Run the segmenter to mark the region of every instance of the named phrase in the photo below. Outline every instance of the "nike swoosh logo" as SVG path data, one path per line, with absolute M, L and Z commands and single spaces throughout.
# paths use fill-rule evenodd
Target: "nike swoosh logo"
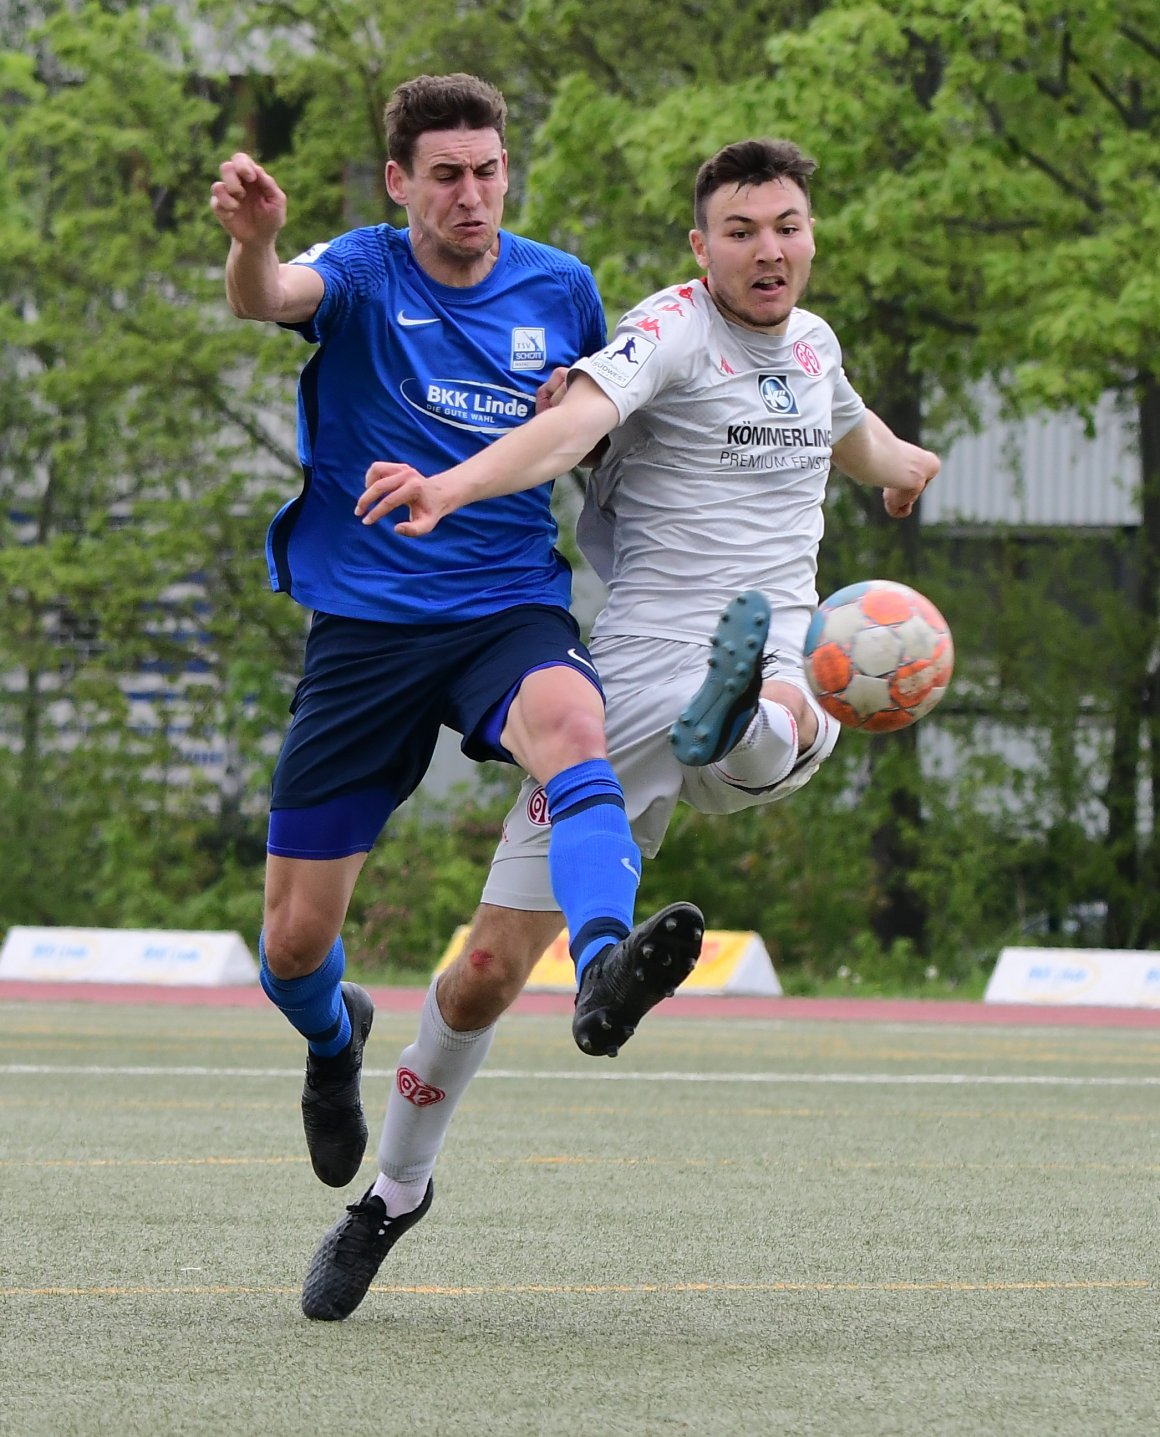
M 568 656 L 574 660 L 590 669 L 593 673 L 597 672 L 595 666 L 586 658 L 578 654 L 574 648 L 570 648 L 567 652 Z
M 641 875 L 627 857 L 622 857 L 621 864 L 628 869 L 635 879 L 640 880 Z
M 401 308 L 397 313 L 397 320 L 400 325 L 404 327 L 417 327 L 424 326 L 441 322 L 439 318 L 413 318 L 406 315 Z

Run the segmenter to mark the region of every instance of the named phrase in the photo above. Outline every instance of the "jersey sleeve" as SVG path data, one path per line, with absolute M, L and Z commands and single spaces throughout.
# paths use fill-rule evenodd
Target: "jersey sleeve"
M 311 267 L 323 277 L 324 294 L 314 315 L 308 321 L 282 326 L 300 334 L 310 343 L 319 343 L 340 324 L 363 295 L 375 286 L 382 273 L 383 263 L 381 248 L 370 241 L 373 231 L 357 230 L 348 232 L 334 240 L 315 245 L 288 263 Z
M 578 315 L 580 338 L 580 353 L 584 356 L 591 356 L 606 345 L 607 329 L 604 311 L 594 277 L 588 266 L 579 266 L 572 283 L 573 301 Z
M 668 313 L 663 312 L 668 295 L 665 291 L 626 313 L 617 326 L 612 340 L 593 354 L 577 361 L 570 373 L 585 373 L 615 403 L 621 423 L 666 389 L 680 385 L 690 378 L 700 346 L 699 328 L 691 311 L 677 315 L 677 305 L 670 305 Z
M 864 420 L 866 413 L 865 403 L 849 381 L 842 365 L 842 351 L 837 337 L 829 326 L 824 325 L 825 345 L 831 350 L 837 373 L 831 404 L 832 443 L 836 443 Z
M 866 413 L 866 406 L 847 378 L 843 369 L 839 371 L 832 402 L 832 443 L 836 443 L 865 419 Z

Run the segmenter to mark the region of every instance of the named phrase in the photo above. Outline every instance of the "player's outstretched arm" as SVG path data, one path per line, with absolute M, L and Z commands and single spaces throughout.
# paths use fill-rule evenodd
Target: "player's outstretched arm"
M 311 268 L 279 264 L 274 243 L 286 219 L 286 197 L 271 175 L 246 154 L 240 151 L 220 166 L 220 179 L 211 186 L 210 209 L 232 240 L 226 267 L 226 293 L 232 312 L 239 317 L 299 324 L 312 317 L 323 297 L 324 285 L 321 276 Z
M 909 515 L 922 492 L 939 471 L 942 463 L 936 454 L 899 438 L 875 413 L 867 410 L 864 419 L 833 446 L 833 463 L 856 482 L 883 489 L 884 506 L 889 516 L 900 519 Z
M 598 385 L 582 373 L 577 375 L 560 403 L 540 413 L 457 466 L 427 478 L 408 465 L 380 460 L 370 466 L 354 513 L 366 524 L 373 524 L 389 512 L 404 506 L 410 509 L 410 518 L 395 525 L 396 532 L 413 538 L 431 532 L 443 516 L 476 501 L 533 488 L 569 470 L 581 461 L 619 422 L 619 411 Z

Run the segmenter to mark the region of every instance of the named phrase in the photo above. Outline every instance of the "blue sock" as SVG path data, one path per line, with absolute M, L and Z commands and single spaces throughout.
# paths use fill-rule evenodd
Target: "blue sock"
M 259 938 L 260 982 L 270 999 L 286 1016 L 294 1028 L 306 1038 L 311 1052 L 320 1057 L 334 1057 L 347 1046 L 351 1037 L 350 1019 L 339 986 L 345 970 L 345 956 L 341 935 L 335 942 L 319 969 L 304 977 L 287 980 L 277 978 L 268 970 L 263 933 Z
M 570 936 L 570 948 L 578 979 L 593 956 L 631 931 L 636 892 L 640 880 L 641 857 L 630 831 L 621 787 L 607 760 L 589 760 L 560 772 L 545 785 L 551 822 L 549 867 L 552 889 L 564 915 Z

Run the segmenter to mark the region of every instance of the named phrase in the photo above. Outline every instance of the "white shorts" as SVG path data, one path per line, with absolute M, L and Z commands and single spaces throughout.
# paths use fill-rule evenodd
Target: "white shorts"
M 704 680 L 709 650 L 705 645 L 652 638 L 614 637 L 594 640 L 588 647 L 596 661 L 607 700 L 606 731 L 610 761 L 624 789 L 626 809 L 635 841 L 646 859 L 658 853 L 678 799 L 707 814 L 725 814 L 778 801 L 804 786 L 836 745 L 839 725 L 830 720 L 816 751 L 776 786 L 755 795 L 722 781 L 710 767 L 685 767 L 676 760 L 669 742 L 669 728 Z M 482 896 L 484 904 L 531 911 L 551 911 L 559 908 L 552 894 L 547 861 L 550 827 L 545 789 L 529 777 L 508 814 Z M 799 660 L 766 654 L 765 677 L 791 682 L 809 694 Z

